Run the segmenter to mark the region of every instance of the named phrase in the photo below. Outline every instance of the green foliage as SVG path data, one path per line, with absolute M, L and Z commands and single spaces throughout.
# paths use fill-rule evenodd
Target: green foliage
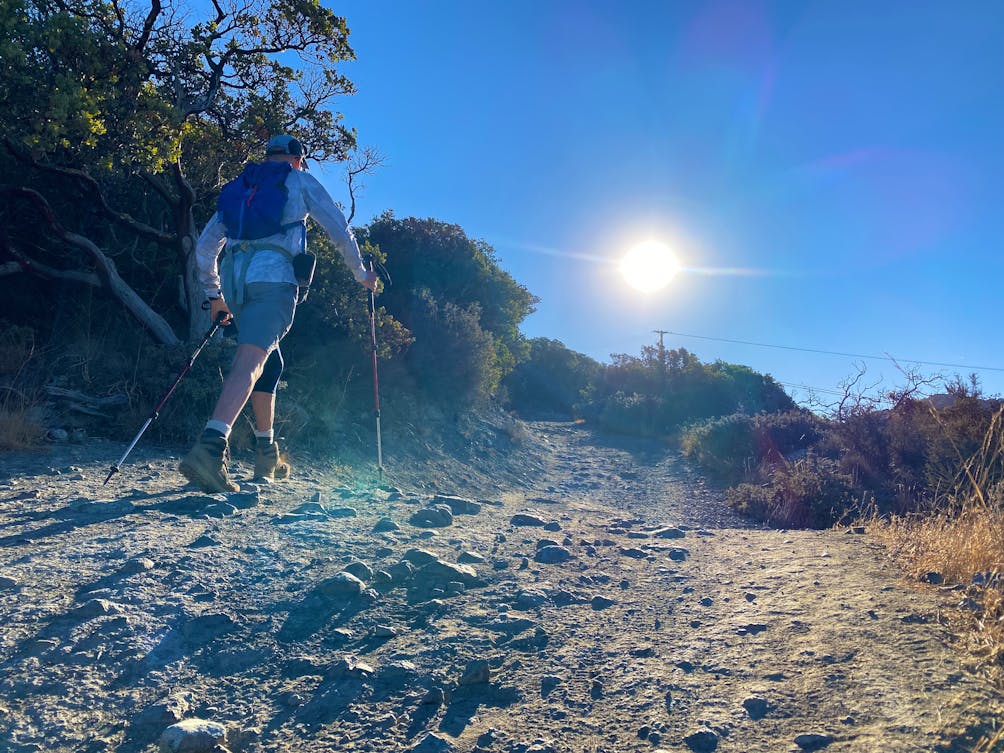
M 730 481 L 740 480 L 762 465 L 782 464 L 786 456 L 815 445 L 823 434 L 823 422 L 807 411 L 793 410 L 782 413 L 750 415 L 746 414 L 733 414 L 694 425 L 684 431 L 681 438 L 681 449 L 687 457 L 717 478 Z
M 536 338 L 529 341 L 529 354 L 504 380 L 510 405 L 517 410 L 527 412 L 543 411 L 574 415 L 576 407 L 582 402 L 602 372 L 602 365 L 583 354 L 570 350 L 559 341 L 546 338 Z
M 315 160 L 343 159 L 354 146 L 354 135 L 329 106 L 336 97 L 353 92 L 351 83 L 336 71 L 339 63 L 353 58 L 345 21 L 313 0 L 259 0 L 194 8 L 172 7 L 171 3 L 98 0 L 13 0 L 0 6 L 0 62 L 5 70 L 0 86 L 5 106 L 0 111 L 0 166 L 19 189 L 30 188 L 41 198 L 33 203 L 15 191 L 16 200 L 0 202 L 9 239 L 4 248 L 40 263 L 36 268 L 44 277 L 81 280 L 105 288 L 106 278 L 89 276 L 94 262 L 79 244 L 66 244 L 56 224 L 91 242 L 114 262 L 122 278 L 151 309 L 196 337 L 205 328 L 201 292 L 194 280 L 190 255 L 200 226 L 211 216 L 218 187 L 235 174 L 249 157 L 257 158 L 270 134 L 290 131 L 308 145 Z M 179 311 L 177 281 L 184 280 L 185 296 Z
M 583 409 L 586 416 L 595 420 L 605 429 L 650 435 L 669 435 L 688 424 L 737 412 L 750 413 L 787 411 L 796 406 L 771 377 L 755 373 L 748 368 L 719 361 L 705 365 L 685 349 L 661 351 L 655 348 L 644 348 L 641 358 L 621 354 L 613 356 L 613 363 L 604 369 Z
M 494 393 L 502 380 L 526 354 L 526 346 L 518 325 L 533 311 L 537 298 L 499 267 L 492 248 L 483 242 L 469 239 L 460 227 L 431 219 L 398 219 L 388 212 L 360 231 L 361 240 L 388 251 L 386 266 L 394 282 L 379 298 L 387 311 L 416 337 L 408 353 L 406 364 L 415 369 L 415 382 L 437 399 L 446 397 L 463 402 L 476 401 Z
M 685 455 L 706 471 L 721 479 L 735 481 L 746 475 L 757 459 L 756 444 L 752 417 L 745 414 L 734 414 L 710 420 L 685 430 L 681 438 L 681 448 Z
M 592 416 L 600 427 L 607 431 L 638 436 L 651 436 L 658 433 L 655 418 L 662 410 L 664 402 L 656 396 L 634 393 L 616 392 L 601 403 L 599 412 Z
M 411 317 L 411 328 L 417 343 L 408 353 L 407 362 L 418 385 L 426 395 L 441 404 L 463 406 L 483 401 L 497 390 L 502 375 L 495 340 L 480 324 L 481 312 L 477 303 L 462 307 L 452 302 L 440 302 L 427 290 L 418 291 L 417 301 Z

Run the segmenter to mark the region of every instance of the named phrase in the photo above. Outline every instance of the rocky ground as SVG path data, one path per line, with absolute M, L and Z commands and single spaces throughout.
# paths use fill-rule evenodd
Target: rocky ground
M 382 484 L 313 462 L 300 466 L 295 481 L 255 487 L 245 464 L 235 465 L 243 492 L 214 498 L 182 486 L 176 456 L 141 446 L 107 486 L 100 484 L 123 447 L 112 443 L 58 444 L 49 452 L 0 455 L 0 751 L 330 751 L 460 751 L 467 753 L 678 751 L 970 751 L 990 732 L 1004 705 L 999 693 L 969 672 L 939 618 L 959 594 L 905 580 L 864 531 L 766 531 L 741 520 L 678 456 L 654 443 L 606 439 L 572 423 L 536 422 L 503 438 L 517 448 L 501 460 L 495 441 L 473 448 L 473 463 L 391 458 Z

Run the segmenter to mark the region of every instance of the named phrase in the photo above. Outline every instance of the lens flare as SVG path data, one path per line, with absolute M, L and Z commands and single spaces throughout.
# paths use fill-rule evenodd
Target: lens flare
M 679 262 L 668 246 L 660 241 L 650 240 L 638 245 L 631 249 L 620 262 L 620 272 L 628 284 L 637 290 L 646 293 L 651 293 L 662 289 L 668 285 L 680 270 Z

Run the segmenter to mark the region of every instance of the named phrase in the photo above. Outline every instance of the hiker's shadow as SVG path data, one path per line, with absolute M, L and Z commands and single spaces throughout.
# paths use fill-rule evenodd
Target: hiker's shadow
M 292 643 L 305 640 L 328 625 L 337 626 L 343 624 L 367 606 L 367 601 L 363 597 L 345 598 L 335 598 L 317 593 L 316 590 L 310 592 L 298 603 L 289 606 L 287 619 L 277 633 L 275 638 L 284 643 Z M 282 611 L 284 607 L 278 606 L 276 611 Z
M 26 512 L 17 519 L 2 525 L 8 528 L 30 521 L 53 521 L 36 529 L 0 537 L 0 548 L 31 543 L 43 539 L 68 533 L 76 529 L 99 524 L 124 517 L 140 509 L 127 500 L 101 501 L 94 502 L 77 500 L 59 509 L 49 512 Z
M 0 537 L 0 548 L 31 543 L 43 539 L 66 534 L 76 529 L 97 525 L 136 514 L 157 511 L 167 514 L 221 518 L 232 514 L 241 509 L 248 509 L 259 504 L 258 492 L 244 492 L 225 495 L 208 495 L 193 488 L 186 488 L 180 492 L 176 490 L 159 492 L 150 494 L 136 490 L 114 500 L 92 500 L 82 497 L 71 501 L 63 507 L 50 511 L 25 511 L 0 527 L 10 528 L 37 521 L 52 521 L 33 530 L 19 532 Z M 144 505 L 138 503 L 158 499 L 157 503 Z

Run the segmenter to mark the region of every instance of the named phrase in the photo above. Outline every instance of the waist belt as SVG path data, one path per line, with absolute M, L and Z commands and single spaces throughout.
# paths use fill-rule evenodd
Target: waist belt
M 232 287 L 232 296 L 226 296 L 230 302 L 237 306 L 244 304 L 245 294 L 246 276 L 252 260 L 258 252 L 267 250 L 281 253 L 291 261 L 294 255 L 287 249 L 277 244 L 257 241 L 238 241 L 232 242 L 233 248 L 227 254 L 230 259 L 229 277 Z M 236 256 L 239 252 L 244 256 L 239 274 L 236 269 L 237 263 Z

